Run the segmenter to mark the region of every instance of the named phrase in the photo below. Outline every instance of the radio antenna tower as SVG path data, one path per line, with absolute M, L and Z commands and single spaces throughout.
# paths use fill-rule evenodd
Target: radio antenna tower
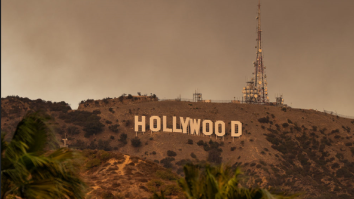
M 250 103 L 265 103 L 269 102 L 265 70 L 266 68 L 263 64 L 262 46 L 261 35 L 262 30 L 261 29 L 261 19 L 260 0 L 259 0 L 258 9 L 258 16 L 255 18 L 258 20 L 257 33 L 257 45 L 254 47 L 257 48 L 256 56 L 256 60 L 253 64 L 255 68 L 254 75 L 255 76 L 251 79 L 252 80 L 247 82 L 247 86 L 243 88 L 243 97 L 245 102 Z

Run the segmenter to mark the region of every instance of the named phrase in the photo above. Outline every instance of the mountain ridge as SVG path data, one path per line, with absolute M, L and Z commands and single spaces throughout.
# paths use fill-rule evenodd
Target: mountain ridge
M 2 98 L 1 105 L 1 129 L 11 133 L 20 119 L 28 110 L 43 110 L 55 118 L 57 135 L 58 139 L 62 139 L 67 133 L 69 147 L 74 147 L 80 149 L 104 149 L 135 156 L 145 160 L 153 161 L 180 174 L 184 173 L 181 169 L 185 163 L 190 162 L 196 163 L 204 161 L 215 163 L 226 163 L 236 166 L 242 166 L 247 175 L 251 176 L 248 185 L 257 185 L 263 187 L 279 187 L 287 191 L 305 191 L 307 198 L 347 198 L 354 197 L 354 192 L 352 178 L 354 174 L 354 141 L 353 136 L 354 120 L 340 117 L 313 110 L 295 109 L 288 107 L 281 107 L 251 104 L 212 103 L 146 100 L 144 101 L 124 98 L 121 102 L 117 98 L 98 101 L 98 106 L 95 100 L 81 102 L 78 110 L 73 110 L 64 102 L 54 103 L 17 97 Z M 133 129 L 134 115 L 147 116 L 157 115 L 161 117 L 165 115 L 169 118 L 173 116 L 189 117 L 198 119 L 223 120 L 226 124 L 226 135 L 223 140 L 213 137 L 188 135 L 179 133 L 152 132 L 139 133 L 137 139 Z M 229 122 L 234 120 L 243 122 L 243 135 L 239 138 L 232 139 L 229 134 Z M 167 125 L 172 128 L 172 122 L 170 118 Z M 132 143 L 140 141 L 135 148 Z

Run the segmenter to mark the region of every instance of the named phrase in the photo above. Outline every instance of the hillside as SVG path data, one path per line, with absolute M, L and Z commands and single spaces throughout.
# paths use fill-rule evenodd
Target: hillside
M 187 162 L 198 162 L 209 161 L 213 163 L 225 163 L 235 166 L 241 166 L 249 177 L 248 184 L 254 186 L 281 188 L 288 191 L 306 193 L 306 198 L 354 198 L 354 140 L 353 136 L 354 120 L 339 117 L 312 110 L 306 110 L 281 107 L 249 104 L 213 103 L 201 103 L 129 99 L 126 97 L 121 100 L 117 98 L 97 101 L 92 100 L 82 101 L 78 110 L 73 111 L 65 102 L 54 103 L 17 97 L 2 98 L 1 105 L 1 123 L 2 131 L 13 132 L 16 125 L 27 111 L 42 109 L 55 118 L 58 139 L 62 139 L 67 134 L 69 147 L 81 149 L 97 149 L 111 151 L 137 157 L 142 161 L 155 162 L 182 175 L 182 167 Z M 220 120 L 225 121 L 227 134 L 224 139 L 206 136 L 196 136 L 177 133 L 158 132 L 153 134 L 148 130 L 144 134 L 139 132 L 140 147 L 133 131 L 134 115 L 149 117 L 155 115 L 162 117 L 164 114 L 168 118 L 168 127 L 172 127 L 172 116 L 188 117 L 198 119 Z M 231 139 L 228 121 L 241 121 L 243 125 L 243 135 L 239 138 Z M 98 183 L 92 186 L 109 190 L 107 186 Z M 135 147 L 130 143 L 137 143 Z M 135 180 L 139 178 L 132 176 Z
M 160 192 L 160 190 L 165 190 L 165 193 L 173 198 L 181 197 L 183 194 L 175 181 L 179 176 L 153 162 L 147 160 L 143 160 L 137 157 L 126 155 L 116 152 L 108 152 L 101 150 L 83 150 L 83 154 L 86 159 L 84 166 L 85 171 L 83 174 L 85 179 L 90 187 L 87 194 L 87 198 L 134 198 L 146 199 L 151 197 L 153 192 Z

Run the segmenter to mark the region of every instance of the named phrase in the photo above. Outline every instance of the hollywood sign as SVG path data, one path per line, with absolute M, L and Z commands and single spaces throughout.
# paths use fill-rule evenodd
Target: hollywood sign
M 189 134 L 194 135 L 198 135 L 203 134 L 201 135 L 211 136 L 214 132 L 216 136 L 223 137 L 225 134 L 225 122 L 218 120 L 214 123 L 210 120 L 203 120 L 201 123 L 201 119 L 194 119 L 187 117 L 184 119 L 183 117 L 179 117 L 180 122 L 179 128 L 177 128 L 177 117 L 175 116 L 172 117 L 172 124 L 173 122 L 172 128 L 167 128 L 167 117 L 165 116 L 162 117 L 162 126 L 161 123 L 161 118 L 158 116 L 151 116 L 149 121 L 151 133 L 161 131 L 161 126 L 163 132 L 169 132 Z M 134 123 L 134 132 L 146 132 L 146 123 L 145 116 L 141 116 L 141 120 L 139 122 L 139 116 L 135 116 Z M 242 123 L 239 121 L 231 121 L 231 137 L 240 137 L 242 134 Z M 203 132 L 200 132 L 201 128 Z M 214 125 L 214 130 L 213 128 Z M 201 127 L 202 124 L 202 128 Z

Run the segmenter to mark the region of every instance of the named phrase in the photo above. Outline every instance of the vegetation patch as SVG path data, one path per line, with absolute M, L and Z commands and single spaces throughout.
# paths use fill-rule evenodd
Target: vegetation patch
M 147 187 L 150 192 L 160 192 L 161 186 L 164 185 L 164 182 L 160 180 L 156 179 L 154 179 L 152 180 L 147 183 Z
M 269 123 L 269 117 L 268 116 L 266 117 L 260 118 L 257 120 L 261 123 Z
M 131 139 L 131 143 L 133 147 L 140 147 L 141 146 L 141 142 L 139 138 L 138 137 L 134 137 L 136 138 Z
M 69 135 L 76 135 L 80 133 L 80 131 L 78 127 L 74 126 L 69 126 L 67 129 L 68 136 Z
M 171 157 L 167 157 L 163 159 L 159 162 L 166 168 L 173 168 L 173 166 L 171 162 L 175 160 L 175 158 Z
M 87 163 L 86 162 L 86 167 L 87 169 L 91 169 L 91 168 L 99 166 L 101 163 L 101 161 L 97 158 L 93 158 L 95 159 L 89 159 Z
M 116 125 L 111 125 L 109 126 L 109 130 L 111 130 L 113 132 L 118 133 L 119 129 L 118 131 L 119 124 L 114 124 Z
M 178 179 L 178 177 L 169 170 L 157 170 L 155 174 L 158 178 L 160 178 L 164 180 L 168 180 L 170 181 Z
M 95 115 L 100 114 L 101 114 L 101 111 L 99 110 L 93 110 L 93 114 L 97 114 Z
M 76 125 L 82 126 L 84 131 L 86 132 L 84 137 L 90 137 L 91 135 L 101 133 L 103 130 L 104 125 L 100 121 L 101 118 L 95 114 L 85 111 L 73 111 L 75 112 L 63 113 L 59 114 L 59 118 L 63 120 L 67 123 L 72 123 Z
M 204 141 L 203 140 L 199 140 L 197 143 L 198 146 L 200 146 L 204 145 Z
M 167 156 L 173 157 L 177 155 L 176 152 L 169 150 L 167 152 Z
M 123 145 L 127 144 L 127 134 L 123 133 L 119 136 L 121 137 L 117 140 L 120 141 Z

